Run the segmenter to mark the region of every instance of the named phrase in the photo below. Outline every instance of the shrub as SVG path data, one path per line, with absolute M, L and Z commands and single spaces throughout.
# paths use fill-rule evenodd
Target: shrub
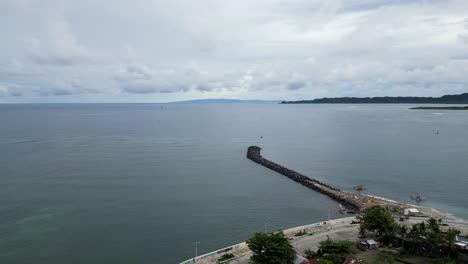
M 390 264 L 394 263 L 397 259 L 397 256 L 390 252 L 382 251 L 378 253 L 374 261 L 375 264 Z
M 310 250 L 312 249 L 308 249 L 304 251 L 304 257 L 308 259 L 313 259 L 318 257 L 319 256 L 316 251 Z
M 228 260 L 235 257 L 235 255 L 230 253 L 227 253 L 223 255 L 218 259 L 218 263 Z
M 298 232 L 293 235 L 297 237 L 300 236 L 307 235 L 307 232 L 306 232 L 302 230 Z

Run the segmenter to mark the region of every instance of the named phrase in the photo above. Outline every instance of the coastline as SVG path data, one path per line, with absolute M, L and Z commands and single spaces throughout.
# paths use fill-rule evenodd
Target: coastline
M 310 235 L 308 234 L 300 236 L 294 236 L 297 232 L 301 231 L 314 232 L 314 234 L 327 234 L 330 230 L 334 230 L 341 229 L 345 227 L 352 227 L 357 229 L 358 225 L 352 225 L 350 224 L 352 220 L 356 219 L 355 216 L 346 217 L 340 218 L 308 224 L 300 226 L 293 227 L 281 230 L 287 237 L 293 240 L 299 239 Z M 188 259 L 179 263 L 180 264 L 191 264 L 195 263 L 204 264 L 212 264 L 217 263 L 217 259 L 224 254 L 229 253 L 233 254 L 237 257 L 230 259 L 226 263 L 233 261 L 242 257 L 250 256 L 251 253 L 246 242 L 244 240 L 243 242 L 206 253 L 191 259 Z
M 303 247 L 303 241 L 307 236 L 309 240 L 322 238 L 331 236 L 337 233 L 350 232 L 357 235 L 359 224 L 351 224 L 352 221 L 357 219 L 355 215 L 330 220 L 326 220 L 319 222 L 289 228 L 281 230 L 290 240 L 292 244 L 300 248 Z M 386 198 L 373 195 L 364 195 L 362 197 L 375 198 L 407 207 L 416 208 L 421 212 L 421 216 L 409 217 L 408 223 L 413 224 L 425 221 L 430 218 L 442 219 L 443 222 L 462 231 L 462 233 L 468 233 L 468 220 L 453 215 L 436 209 L 419 205 L 405 204 Z M 222 263 L 243 263 L 250 257 L 251 253 L 246 242 L 243 242 L 200 255 L 200 256 L 180 262 L 179 264 L 213 264 L 218 263 L 217 259 L 228 252 L 236 256 Z M 307 234 L 299 236 L 294 235 L 300 231 L 305 231 Z
M 440 219 L 449 226 L 456 228 L 464 233 L 468 233 L 468 220 L 453 215 L 433 208 L 417 205 L 403 203 L 383 197 L 374 195 L 357 195 L 353 193 L 343 191 L 284 167 L 262 157 L 260 152 L 262 148 L 255 146 L 250 146 L 247 151 L 247 158 L 267 168 L 277 172 L 315 191 L 319 192 L 340 203 L 342 203 L 350 210 L 347 212 L 355 212 L 355 215 L 336 219 L 323 221 L 289 228 L 281 230 L 289 240 L 300 255 L 304 250 L 318 245 L 325 238 L 333 238 L 336 234 L 341 239 L 345 239 L 356 240 L 357 237 L 359 224 L 353 221 L 358 219 L 357 215 L 369 208 L 376 207 L 384 207 L 391 211 L 395 219 L 400 218 L 403 214 L 404 210 L 410 208 L 416 208 L 420 211 L 417 215 L 411 216 L 404 221 L 413 225 L 431 218 Z M 197 263 L 204 264 L 227 263 L 236 263 L 241 264 L 248 263 L 251 253 L 246 241 L 220 249 L 180 262 L 180 264 L 186 264 Z M 217 261 L 223 255 L 228 253 L 235 256 L 222 262 Z

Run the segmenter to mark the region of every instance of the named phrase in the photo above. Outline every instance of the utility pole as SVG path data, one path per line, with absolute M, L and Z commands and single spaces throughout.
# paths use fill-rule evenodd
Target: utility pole
M 268 221 L 267 223 L 266 221 L 264 225 L 265 233 L 268 233 L 267 229 L 268 225 Z

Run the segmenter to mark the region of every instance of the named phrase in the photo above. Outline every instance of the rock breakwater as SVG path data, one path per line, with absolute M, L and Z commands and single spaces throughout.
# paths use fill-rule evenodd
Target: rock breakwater
M 279 173 L 289 178 L 294 181 L 299 183 L 311 189 L 321 193 L 340 203 L 344 206 L 349 210 L 356 211 L 360 211 L 362 207 L 359 202 L 354 199 L 352 194 L 344 192 L 339 189 L 333 187 L 319 181 L 315 179 L 310 178 L 302 174 L 290 169 L 284 167 L 278 164 L 266 159 L 261 156 L 261 148 L 257 146 L 249 146 L 247 152 L 247 158 L 263 166 Z

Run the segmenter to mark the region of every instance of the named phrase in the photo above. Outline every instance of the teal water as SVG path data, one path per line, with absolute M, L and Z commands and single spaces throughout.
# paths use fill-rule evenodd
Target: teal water
M 265 157 L 327 183 L 348 190 L 357 184 L 365 184 L 369 193 L 409 202 L 409 196 L 419 192 L 428 198 L 426 204 L 468 219 L 466 188 L 468 184 L 468 111 L 423 111 L 407 110 L 411 105 L 288 105 L 266 104 L 198 105 L 119 104 L 73 104 L 69 105 L 0 105 L 0 263 L 174 263 L 194 256 L 194 242 L 199 241 L 199 254 L 243 241 L 256 231 L 263 231 L 266 221 L 270 231 L 326 220 L 329 208 L 333 217 L 339 217 L 337 203 L 246 159 L 245 152 L 249 145 L 261 145 Z

